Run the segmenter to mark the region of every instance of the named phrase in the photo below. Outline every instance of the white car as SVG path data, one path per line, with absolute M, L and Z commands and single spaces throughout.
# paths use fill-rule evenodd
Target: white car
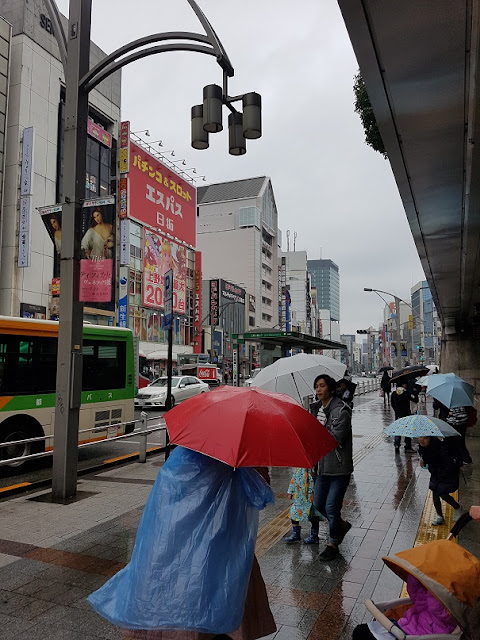
M 244 384 L 244 386 L 251 386 L 252 383 L 255 378 L 262 369 L 260 368 L 254 370 L 252 376 L 249 376 L 251 377 L 245 379 Z
M 141 389 L 136 395 L 134 404 L 136 408 L 142 408 L 165 407 L 167 398 L 167 377 L 160 377 L 147 386 Z M 209 391 L 209 385 L 203 382 L 196 377 L 192 376 L 172 376 L 172 398 L 171 407 L 183 400 L 194 396 Z

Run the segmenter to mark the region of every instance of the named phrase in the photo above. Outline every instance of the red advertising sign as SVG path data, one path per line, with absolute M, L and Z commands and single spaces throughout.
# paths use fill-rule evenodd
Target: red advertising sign
M 169 235 L 175 237 L 189 245 L 195 247 L 196 215 L 196 189 L 157 159 L 134 143 L 130 141 L 130 159 L 129 180 L 130 202 L 129 217 Z
M 113 259 L 82 259 L 80 262 L 80 281 L 79 300 L 86 302 L 109 302 L 111 299 L 113 264 Z
M 100 126 L 94 123 L 90 118 L 87 123 L 87 131 L 88 135 L 89 135 L 97 140 L 102 144 L 110 148 L 112 147 L 112 135 Z
M 124 148 L 128 147 L 129 143 L 130 133 L 130 122 L 128 121 L 123 121 L 122 123 L 121 121 L 120 132 L 120 148 Z
M 194 353 L 202 353 L 202 275 L 201 256 L 201 252 L 196 252 L 195 257 L 195 277 L 194 300 Z
M 156 233 L 145 228 L 144 233 L 143 262 L 144 272 L 143 303 L 144 307 L 159 308 L 165 308 L 164 285 L 164 277 L 167 271 L 173 269 L 173 313 L 185 314 L 186 310 L 186 248 Z

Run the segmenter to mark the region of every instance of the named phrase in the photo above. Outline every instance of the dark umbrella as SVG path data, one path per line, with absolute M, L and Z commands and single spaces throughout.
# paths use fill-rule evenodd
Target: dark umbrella
M 387 371 L 387 372 L 390 371 L 394 369 L 394 367 L 390 366 L 383 366 L 383 367 L 379 369 L 379 373 L 381 373 Z
M 398 383 L 407 381 L 427 374 L 429 370 L 426 366 L 422 365 L 412 365 L 393 372 L 391 378 L 391 382 L 395 382 Z

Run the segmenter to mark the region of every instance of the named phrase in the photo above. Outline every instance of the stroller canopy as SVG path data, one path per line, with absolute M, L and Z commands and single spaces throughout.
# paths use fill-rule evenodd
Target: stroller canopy
M 474 556 L 457 544 L 451 541 L 441 539 L 414 548 L 399 552 L 390 557 L 384 557 L 383 560 L 387 566 L 405 581 L 409 573 L 417 578 L 445 607 L 455 619 L 461 628 L 465 628 L 465 617 L 469 609 L 475 605 L 480 595 L 480 561 Z

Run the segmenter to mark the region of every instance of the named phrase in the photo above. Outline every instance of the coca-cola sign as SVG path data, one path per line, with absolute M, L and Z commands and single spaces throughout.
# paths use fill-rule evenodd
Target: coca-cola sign
M 198 378 L 201 379 L 214 379 L 215 377 L 215 370 L 212 368 L 203 368 L 199 367 L 198 370 Z

